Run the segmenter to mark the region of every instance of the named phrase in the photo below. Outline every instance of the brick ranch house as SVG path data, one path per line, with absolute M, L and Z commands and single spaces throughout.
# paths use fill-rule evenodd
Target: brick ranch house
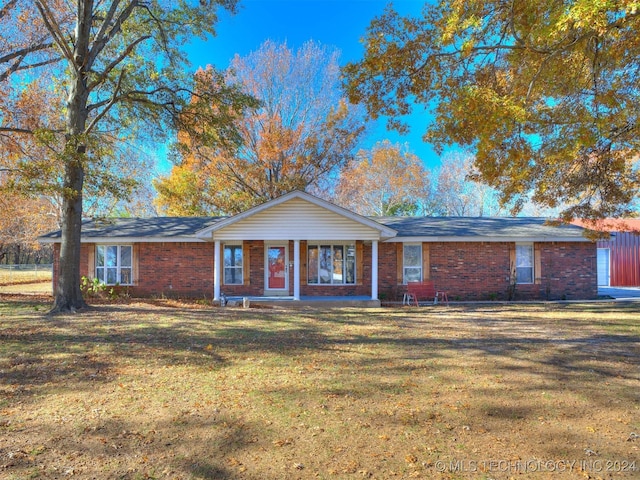
M 551 227 L 541 218 L 387 217 L 364 217 L 301 191 L 295 191 L 237 215 L 228 217 L 124 218 L 86 221 L 82 226 L 81 275 L 112 285 L 127 286 L 133 296 L 181 296 L 220 299 L 222 293 L 228 297 L 283 297 L 294 300 L 322 297 L 361 298 L 373 303 L 401 298 L 408 281 L 433 280 L 438 289 L 446 291 L 450 300 L 529 299 L 588 299 L 597 297 L 596 244 L 584 237 L 582 228 L 574 225 Z M 41 242 L 54 244 L 56 261 L 60 245 L 60 231 L 40 237 Z M 58 268 L 54 266 L 54 283 Z

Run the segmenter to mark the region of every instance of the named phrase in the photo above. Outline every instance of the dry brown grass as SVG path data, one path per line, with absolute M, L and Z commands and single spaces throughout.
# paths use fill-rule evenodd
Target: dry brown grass
M 52 284 L 51 280 L 41 282 L 21 284 L 0 285 L 0 294 L 25 295 L 47 295 L 51 296 L 52 292 Z
M 77 315 L 48 317 L 43 314 L 49 304 L 0 298 L 0 476 L 4 478 L 138 478 L 221 479 L 357 478 L 639 478 L 640 424 L 640 321 L 637 304 L 501 305 L 390 309 L 285 310 L 281 309 L 220 309 L 190 305 L 133 302 L 125 305 L 99 306 Z
M 0 286 L 47 282 L 51 283 L 52 277 L 52 270 L 41 270 L 37 271 L 31 270 L 12 270 L 0 269 Z

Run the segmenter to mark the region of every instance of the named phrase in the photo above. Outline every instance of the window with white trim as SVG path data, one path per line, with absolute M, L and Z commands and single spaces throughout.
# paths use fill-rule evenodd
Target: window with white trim
M 356 251 L 355 244 L 350 243 L 348 244 L 328 244 L 308 245 L 307 252 L 307 280 L 308 284 L 331 284 L 335 285 L 346 284 L 355 284 L 356 278 Z
M 243 249 L 242 245 L 230 245 L 224 244 L 224 285 L 239 285 L 243 284 Z
M 100 283 L 108 285 L 133 285 L 132 266 L 132 259 L 133 251 L 131 245 L 96 245 L 96 277 Z
M 403 244 L 403 280 L 404 284 L 411 282 L 418 282 L 422 281 L 422 244 Z
M 532 284 L 534 281 L 534 253 L 533 244 L 529 243 L 524 243 L 522 244 L 516 244 L 516 283 L 521 284 Z

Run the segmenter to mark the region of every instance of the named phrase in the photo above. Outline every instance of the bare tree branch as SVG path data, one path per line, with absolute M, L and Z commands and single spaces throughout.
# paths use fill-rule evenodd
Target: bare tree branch
M 0 57 L 0 64 L 5 63 L 19 57 L 25 57 L 27 54 L 51 48 L 54 44 L 50 42 L 44 43 L 39 43 L 45 40 L 44 38 L 39 40 L 34 44 L 28 47 L 23 48 L 9 53 L 5 55 Z
M 111 98 L 106 104 L 106 106 L 90 123 L 86 129 L 84 133 L 90 134 L 93 129 L 98 122 L 105 116 L 112 107 L 116 104 L 118 96 L 123 80 L 125 76 L 125 70 L 123 69 L 119 76 L 118 81 Z M 97 104 L 86 107 L 89 109 L 93 107 L 93 109 L 98 108 Z
M 9 14 L 10 10 L 11 10 L 16 6 L 17 2 L 17 0 L 9 0 L 0 10 L 0 18 L 1 20 L 4 16 Z
M 111 23 L 116 12 L 121 3 L 120 0 L 113 0 L 109 9 L 109 10 L 102 21 L 102 24 L 100 29 L 94 40 L 94 45 L 102 43 L 107 30 L 111 25 Z
M 0 127 L 0 132 L 21 133 L 29 134 L 33 134 L 34 132 L 33 130 L 29 129 L 20 128 L 14 127 Z
M 41 0 L 36 0 L 35 4 L 38 10 L 39 11 L 47 29 L 53 37 L 56 44 L 61 50 L 66 59 L 71 63 L 73 63 L 73 52 L 70 50 L 63 33 L 61 32 L 60 27 L 53 14 L 46 3 Z
M 95 60 L 109 42 L 120 33 L 123 24 L 131 15 L 135 9 L 140 6 L 138 0 L 132 0 L 117 17 L 108 33 L 103 33 L 102 38 L 97 38 L 90 50 L 87 62 L 87 68 L 91 69 Z M 114 14 L 116 13 L 110 10 L 110 13 Z M 104 29 L 104 23 L 100 30 Z
M 61 58 L 54 58 L 40 62 L 25 65 L 21 65 L 21 63 L 24 58 L 24 56 L 17 61 L 8 69 L 0 74 L 0 82 L 5 81 L 11 74 L 16 72 L 30 70 L 38 68 L 44 66 L 56 63 L 62 60 Z

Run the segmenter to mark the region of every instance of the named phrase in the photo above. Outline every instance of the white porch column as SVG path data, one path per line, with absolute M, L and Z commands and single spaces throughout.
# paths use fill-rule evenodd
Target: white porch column
M 293 294 L 294 300 L 300 300 L 300 240 L 294 240 L 294 279 Z
M 213 301 L 220 301 L 220 290 L 221 268 L 221 260 L 220 251 L 221 243 L 218 239 L 214 243 L 214 296 Z
M 374 240 L 372 243 L 372 257 L 371 278 L 372 276 L 371 296 L 372 300 L 378 300 L 378 241 Z

